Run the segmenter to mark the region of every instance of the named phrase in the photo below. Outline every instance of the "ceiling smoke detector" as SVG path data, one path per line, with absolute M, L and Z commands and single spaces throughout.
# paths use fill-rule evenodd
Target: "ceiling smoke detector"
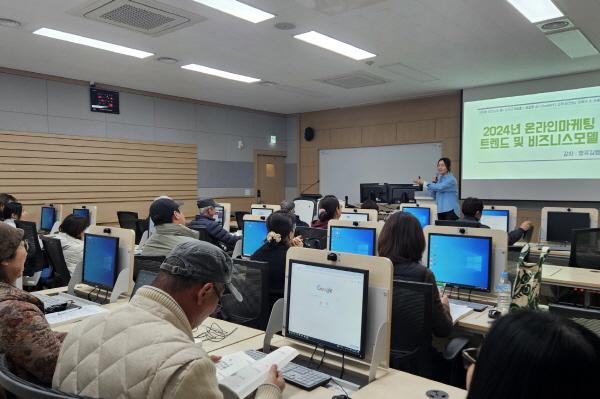
M 290 22 L 279 22 L 274 25 L 275 28 L 281 30 L 292 30 L 296 28 L 296 25 Z

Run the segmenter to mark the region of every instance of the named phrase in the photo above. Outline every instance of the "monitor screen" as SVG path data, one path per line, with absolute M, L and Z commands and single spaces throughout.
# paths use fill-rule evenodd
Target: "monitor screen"
M 222 206 L 215 206 L 215 210 L 216 212 L 215 216 L 215 220 L 223 226 L 224 224 L 224 212 L 225 214 L 224 207 Z
M 589 213 L 573 212 L 547 212 L 547 233 L 546 237 L 547 241 L 558 242 L 571 242 L 572 229 L 581 229 L 590 227 L 590 217 Z
M 402 211 L 411 214 L 416 217 L 419 221 L 422 228 L 431 224 L 430 215 L 430 208 L 426 207 L 403 207 Z
M 395 204 L 404 203 L 414 202 L 415 196 L 415 192 L 419 187 L 411 184 L 388 184 L 389 195 L 389 203 Z
M 336 252 L 343 252 L 361 255 L 367 255 L 371 256 L 375 255 L 376 241 L 376 228 L 369 228 L 349 226 L 333 226 L 330 228 L 329 245 L 330 250 Z
M 263 245 L 267 235 L 266 221 L 244 220 L 244 227 L 242 239 L 242 255 L 249 257 L 251 256 Z
M 47 207 L 43 206 L 41 209 L 41 218 L 40 229 L 46 231 L 51 231 L 56 219 L 56 209 L 53 207 Z
M 273 213 L 273 209 L 269 208 L 251 208 L 251 215 L 258 216 L 264 216 L 266 217 Z
M 379 203 L 387 202 L 387 191 L 388 193 L 387 185 L 383 183 L 361 183 L 360 186 L 360 203 L 364 202 L 370 199 Z
M 484 209 L 482 212 L 482 216 L 480 220 L 481 224 L 488 226 L 492 229 L 498 230 L 509 231 L 509 210 Z
M 341 214 L 340 219 L 340 220 L 361 221 L 368 221 L 368 213 L 361 213 L 357 212 L 357 213 L 353 212 L 349 212 L 347 213 L 345 212 Z
M 286 323 L 286 336 L 361 358 L 365 358 L 368 287 L 368 270 L 354 269 L 290 260 L 289 265 L 289 272 Z
M 428 266 L 434 274 L 437 281 L 449 285 L 490 292 L 492 255 L 492 237 L 481 237 L 461 235 L 453 235 L 430 233 L 428 244 Z
M 85 208 L 77 208 L 73 209 L 73 215 L 87 218 L 89 224 L 90 222 L 90 213 L 89 209 Z
M 119 237 L 114 237 L 101 235 L 85 234 L 84 239 L 83 270 L 83 283 L 90 285 L 112 290 L 117 277 L 118 265 L 118 253 Z

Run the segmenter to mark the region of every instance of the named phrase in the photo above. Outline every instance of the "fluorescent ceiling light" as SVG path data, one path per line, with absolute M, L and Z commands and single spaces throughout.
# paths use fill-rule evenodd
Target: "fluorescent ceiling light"
M 223 78 L 242 82 L 247 83 L 252 83 L 260 81 L 260 79 L 245 76 L 216 69 L 200 65 L 194 64 L 190 64 L 181 66 L 181 68 L 202 73 Z
M 294 36 L 295 38 L 322 48 L 329 50 L 356 60 L 361 60 L 375 57 L 376 55 L 351 45 L 325 35 L 315 31 L 312 31 Z
M 99 49 L 109 51 L 134 57 L 142 59 L 154 55 L 153 53 L 146 52 L 118 45 L 81 36 L 63 32 L 47 28 L 41 28 L 32 33 L 34 34 L 69 42 L 88 46 Z
M 254 23 L 258 23 L 275 17 L 275 15 L 266 12 L 236 0 L 193 0 L 197 2 L 220 11 Z
M 551 0 L 506 0 L 512 5 L 531 22 L 535 23 L 561 17 L 565 15 L 557 8 Z

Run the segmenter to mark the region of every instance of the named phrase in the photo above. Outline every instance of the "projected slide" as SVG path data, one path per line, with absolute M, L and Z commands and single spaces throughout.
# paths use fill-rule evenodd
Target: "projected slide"
M 600 166 L 600 148 L 598 135 L 600 120 L 600 86 L 578 89 L 475 101 L 466 101 L 463 105 L 463 129 L 462 178 L 482 180 L 505 179 L 597 179 Z

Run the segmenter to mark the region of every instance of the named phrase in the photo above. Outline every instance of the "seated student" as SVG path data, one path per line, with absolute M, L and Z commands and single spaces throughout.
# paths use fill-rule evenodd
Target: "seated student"
M 5 223 L 15 228 L 15 220 L 21 220 L 23 209 L 22 204 L 17 202 L 10 202 L 4 205 L 3 213 L 4 223 Z
M 287 212 L 291 215 L 294 220 L 296 227 L 309 227 L 308 223 L 305 222 L 301 220 L 299 216 L 295 213 L 295 205 L 294 201 L 283 200 L 280 205 L 282 211 L 286 211 Z
M 70 214 L 63 221 L 59 227 L 59 232 L 54 235 L 54 237 L 60 239 L 64 257 L 67 267 L 71 274 L 73 274 L 76 266 L 83 260 L 84 241 L 83 240 L 84 232 L 89 226 L 87 218 Z
M 469 197 L 464 200 L 462 207 L 463 217 L 457 221 L 472 221 L 479 222 L 482 216 L 484 205 L 482 200 L 474 197 Z M 508 246 L 512 245 L 519 241 L 533 225 L 531 221 L 524 221 L 520 226 L 520 227 L 512 231 L 508 232 Z M 486 225 L 480 224 L 479 228 L 490 228 Z
M 52 385 L 64 392 L 98 398 L 157 399 L 161 398 L 180 399 L 187 398 L 220 399 L 224 396 L 219 389 L 214 362 L 219 362 L 219 357 L 208 355 L 200 343 L 195 343 L 193 330 L 217 309 L 226 287 L 241 301 L 241 296 L 231 282 L 233 264 L 230 257 L 214 245 L 196 239 L 179 245 L 167 256 L 153 285 L 140 288 L 128 304 L 77 323 L 67 336 L 61 349 Z M 285 384 L 275 365 L 270 370 L 265 383 L 258 388 L 255 399 L 279 399 Z
M 426 244 L 422 228 L 417 218 L 411 214 L 403 212 L 395 212 L 386 221 L 378 238 L 378 252 L 380 256 L 389 258 L 394 265 L 394 280 L 400 280 L 430 283 L 434 286 L 433 297 L 432 328 L 435 335 L 441 337 L 446 337 L 451 333 L 453 324 L 450 312 L 449 301 L 446 295 L 440 297 L 436 284 L 435 277 L 431 270 L 419 263 L 422 257 Z
M 373 200 L 369 199 L 362 203 L 360 208 L 363 209 L 373 209 L 379 211 L 379 207 L 377 203 Z
M 23 240 L 24 230 L 14 228 L 6 224 L 0 223 L 0 353 L 5 353 L 11 370 L 15 374 L 35 384 L 50 386 L 61 344 L 66 334 L 53 332 L 48 324 L 44 315 L 42 302 L 31 294 L 15 287 L 16 280 L 22 275 L 27 254 L 26 244 Z
M 250 259 L 269 263 L 270 303 L 272 307 L 276 300 L 283 297 L 285 277 L 286 257 L 288 248 L 296 246 L 301 247 L 303 246 L 302 236 L 294 237 L 294 233 L 295 229 L 294 222 L 290 214 L 282 210 L 273 213 L 267 217 L 266 224 L 268 232 L 265 245 L 261 246 L 252 256 Z
M 600 390 L 600 380 L 597 375 L 600 368 L 600 337 L 584 327 L 570 320 L 545 312 L 526 310 L 520 310 L 508 314 L 495 322 L 487 335 L 478 355 L 476 350 L 463 350 L 463 358 L 472 363 L 467 372 L 468 399 L 545 399 L 590 398 L 597 397 Z
M 236 243 L 241 237 L 232 234 L 225 230 L 222 225 L 215 220 L 216 210 L 215 208 L 218 204 L 211 198 L 200 200 L 196 202 L 199 209 L 200 214 L 196 216 L 194 220 L 189 223 L 187 227 L 194 228 L 205 228 L 209 236 L 214 240 L 223 243 L 230 251 L 234 247 Z
M 185 226 L 186 220 L 184 215 L 180 209 L 180 204 L 169 198 L 162 197 L 155 200 L 150 206 L 149 215 L 155 225 L 156 230 L 146 242 L 142 250 L 142 256 L 165 256 L 169 254 L 171 250 L 179 244 L 190 241 L 198 240 L 199 236 L 198 232 L 190 229 Z
M 338 200 L 335 196 L 331 195 L 327 195 L 321 199 L 319 203 L 318 218 L 312 222 L 311 227 L 314 228 L 327 229 L 330 220 L 335 220 L 339 219 L 341 215 L 341 211 L 340 204 Z
M 3 213 L 4 208 L 7 203 L 12 202 L 17 202 L 17 199 L 13 196 L 9 194 L 5 193 L 1 193 L 0 196 L 0 220 L 4 220 Z

